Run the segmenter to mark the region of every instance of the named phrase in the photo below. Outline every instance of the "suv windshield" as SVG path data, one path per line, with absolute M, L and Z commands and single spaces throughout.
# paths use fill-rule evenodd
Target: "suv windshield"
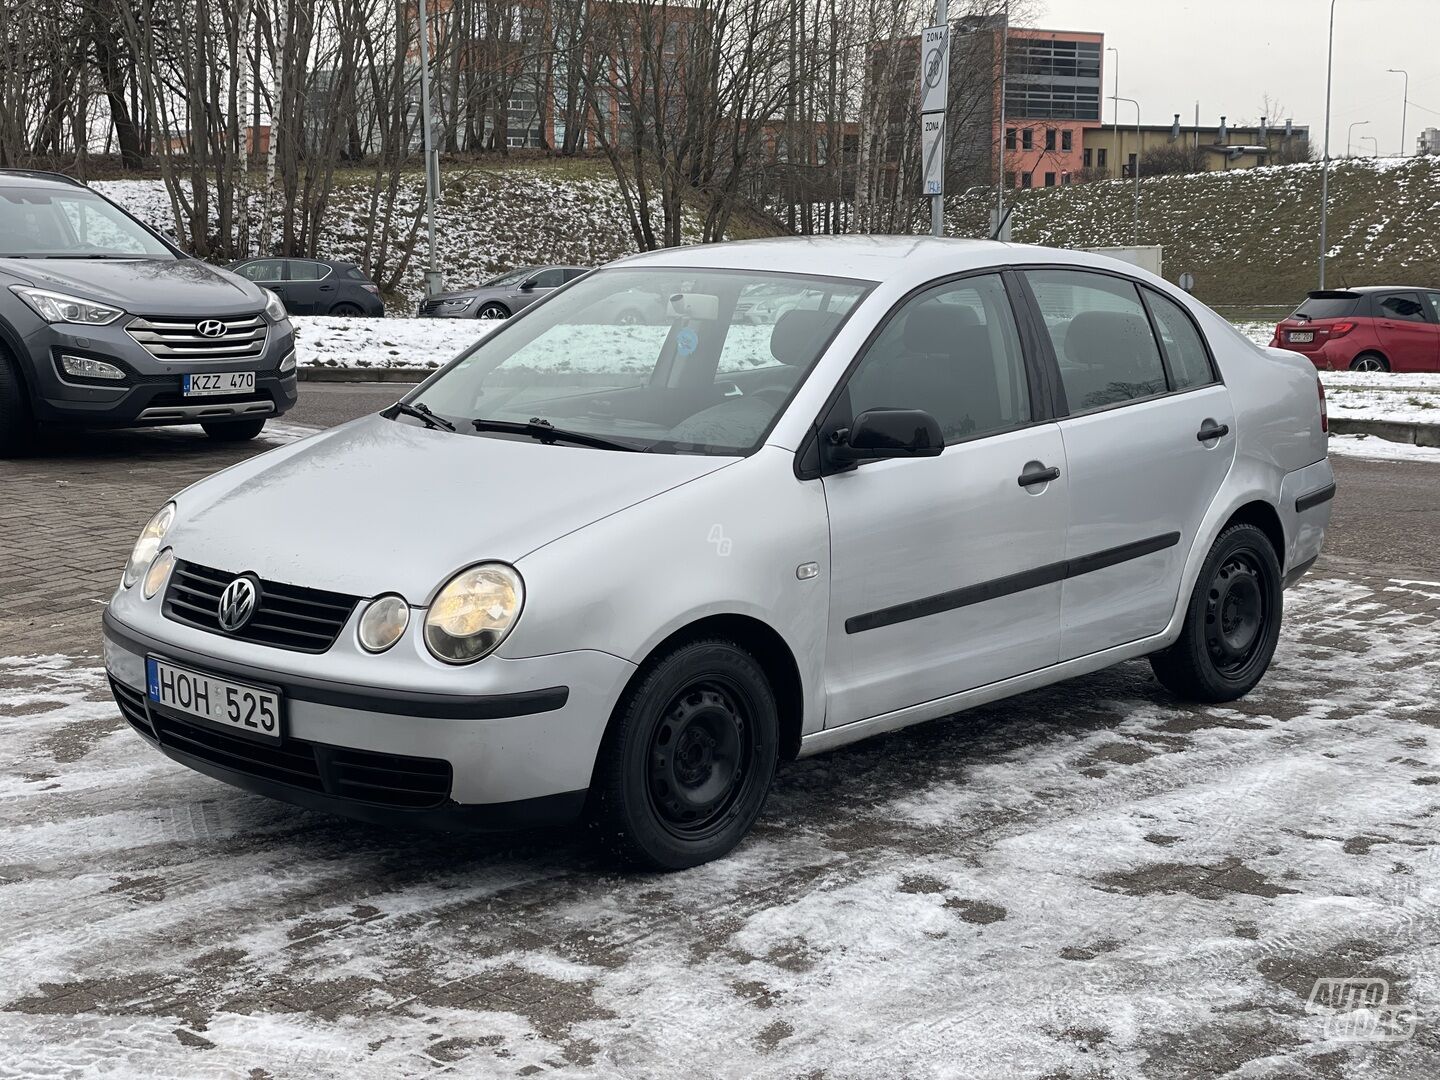
M 466 432 L 477 419 L 523 423 L 539 418 L 560 429 L 656 452 L 743 454 L 755 450 L 842 322 L 874 283 L 752 271 L 620 267 L 590 274 L 479 342 L 415 399 Z M 638 291 L 658 296 L 656 319 L 639 325 L 622 322 L 624 300 Z M 768 316 L 757 321 L 751 300 L 777 300 Z
M 175 258 L 170 249 L 117 207 L 84 188 L 57 190 L 41 187 L 4 187 L 0 187 L 0 257 L 21 258 Z

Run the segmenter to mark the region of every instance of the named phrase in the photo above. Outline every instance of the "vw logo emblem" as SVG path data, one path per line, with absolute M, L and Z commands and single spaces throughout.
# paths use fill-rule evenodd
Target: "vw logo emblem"
M 211 338 L 221 337 L 225 335 L 227 330 L 225 323 L 217 319 L 206 319 L 198 322 L 196 328 L 199 335 Z
M 240 577 L 232 581 L 225 589 L 220 598 L 218 605 L 218 621 L 220 628 L 228 633 L 236 633 L 244 627 L 253 615 L 257 598 L 257 590 L 252 578 Z

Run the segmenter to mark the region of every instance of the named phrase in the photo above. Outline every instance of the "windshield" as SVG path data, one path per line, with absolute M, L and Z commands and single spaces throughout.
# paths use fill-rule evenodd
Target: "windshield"
M 483 282 L 483 287 L 495 287 L 519 284 L 539 268 L 533 267 L 523 267 Z
M 162 242 L 113 205 L 84 188 L 57 190 L 8 186 L 0 190 L 0 257 L 23 258 L 172 258 L 176 257 Z
M 557 428 L 655 452 L 744 454 L 756 449 L 830 339 L 873 283 L 751 271 L 618 267 L 584 277 L 480 342 L 414 399 L 469 432 L 475 419 L 523 423 L 540 418 Z M 749 302 L 761 296 L 767 301 L 762 312 Z

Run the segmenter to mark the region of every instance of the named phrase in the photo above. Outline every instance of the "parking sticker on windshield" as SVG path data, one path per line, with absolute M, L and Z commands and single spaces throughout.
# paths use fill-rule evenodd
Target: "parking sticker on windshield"
M 687 327 L 680 330 L 676 339 L 677 350 L 680 356 L 687 357 L 695 352 L 698 347 L 698 334 L 695 329 Z

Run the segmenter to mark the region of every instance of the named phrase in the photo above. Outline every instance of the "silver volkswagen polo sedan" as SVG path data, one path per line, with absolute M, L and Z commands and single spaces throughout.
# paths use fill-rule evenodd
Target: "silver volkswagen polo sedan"
M 1158 278 L 1101 256 L 983 242 L 882 237 L 777 240 L 674 249 L 622 260 L 554 292 L 458 357 L 392 407 L 233 467 L 181 492 L 146 525 L 104 618 L 105 659 L 120 710 L 141 735 L 178 762 L 250 791 L 371 821 L 482 829 L 587 818 L 608 847 L 632 863 L 675 869 L 724 855 L 758 818 L 779 759 L 820 751 L 1146 655 L 1163 686 L 1184 699 L 1217 703 L 1245 695 L 1265 674 L 1281 627 L 1282 591 L 1317 559 L 1334 497 L 1322 388 L 1305 358 L 1254 346 L 1219 317 Z M 663 297 L 664 319 L 628 326 L 607 316 L 612 300 L 639 291 Z

